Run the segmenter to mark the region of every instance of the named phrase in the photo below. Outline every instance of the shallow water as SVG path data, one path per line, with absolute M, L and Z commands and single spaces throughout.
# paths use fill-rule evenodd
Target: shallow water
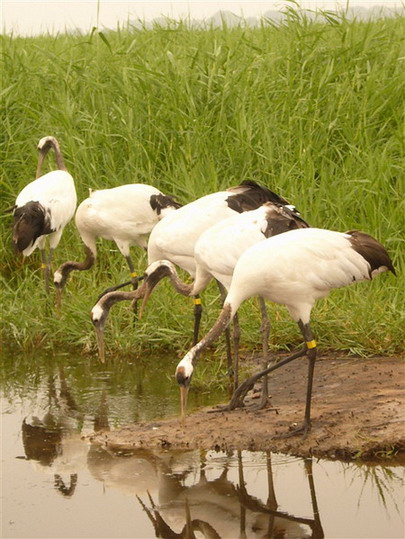
M 229 538 L 284 537 L 391 538 L 404 536 L 404 474 L 402 466 L 370 466 L 338 462 L 307 460 L 261 452 L 219 452 L 143 450 L 130 454 L 115 454 L 90 445 L 80 438 L 83 434 L 136 421 L 151 420 L 178 413 L 178 392 L 171 373 L 175 367 L 166 360 L 151 357 L 135 361 L 118 361 L 107 367 L 99 365 L 95 359 L 72 358 L 65 355 L 54 357 L 21 357 L 17 355 L 4 358 L 1 380 L 2 437 L 2 538 L 143 538 L 164 537 Z M 194 393 L 190 407 L 216 401 L 220 395 L 198 395 Z

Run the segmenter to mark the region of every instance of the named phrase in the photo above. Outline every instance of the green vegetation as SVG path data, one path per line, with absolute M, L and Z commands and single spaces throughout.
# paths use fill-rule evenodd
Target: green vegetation
M 313 310 L 314 328 L 322 348 L 344 349 L 361 354 L 397 354 L 403 347 L 403 324 L 404 286 L 400 286 L 403 269 L 404 193 L 404 104 L 405 20 L 401 17 L 370 22 L 358 22 L 328 14 L 328 23 L 312 22 L 290 10 L 288 20 L 279 27 L 264 22 L 260 28 L 236 27 L 191 29 L 183 22 L 147 29 L 121 28 L 114 32 L 21 38 L 2 36 L 1 145 L 1 207 L 11 207 L 18 192 L 35 177 L 36 145 L 41 136 L 54 135 L 59 140 L 69 170 L 75 178 L 80 202 L 88 195 L 88 189 L 105 188 L 132 182 L 151 183 L 185 204 L 202 195 L 252 179 L 270 187 L 294 203 L 311 225 L 344 231 L 356 227 L 380 239 L 391 253 L 399 277 L 385 274 L 371 282 L 335 292 Z M 75 347 L 79 351 L 91 350 L 95 344 L 89 313 L 101 289 L 127 279 L 127 267 L 112 242 L 100 241 L 97 265 L 89 272 L 73 273 L 66 289 L 62 317 L 58 320 L 44 294 L 38 251 L 25 261 L 15 257 L 11 247 L 11 216 L 1 213 L 0 228 L 3 312 L 2 333 L 4 341 L 25 349 Z M 121 303 L 112 310 L 105 339 L 111 353 L 133 353 L 160 348 L 184 351 L 190 345 L 192 325 L 192 302 L 174 294 L 167 283 L 162 283 L 142 320 L 134 328 L 128 304 Z M 271 306 L 273 347 L 296 346 L 300 341 L 299 332 L 283 307 Z M 250 349 L 260 346 L 258 306 L 253 299 L 241 308 L 242 345 Z M 54 269 L 65 260 L 82 258 L 83 249 L 73 222 L 66 229 L 55 255 Z M 205 308 L 202 331 L 209 329 L 219 310 L 216 290 L 212 285 L 202 297 Z M 146 268 L 146 256 L 138 251 L 139 270 Z

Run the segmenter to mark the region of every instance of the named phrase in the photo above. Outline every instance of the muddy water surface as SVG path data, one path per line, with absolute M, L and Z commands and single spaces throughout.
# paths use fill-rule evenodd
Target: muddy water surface
M 290 537 L 385 538 L 404 537 L 403 468 L 399 466 L 388 467 L 337 462 L 307 460 L 262 452 L 217 452 L 153 450 L 144 449 L 128 454 L 113 453 L 83 441 L 83 434 L 139 421 L 148 421 L 174 415 L 178 410 L 178 392 L 172 377 L 173 366 L 167 360 L 150 357 L 135 361 L 118 361 L 104 368 L 94 360 L 64 356 L 40 357 L 24 357 L 14 354 L 4 358 L 1 380 L 2 440 L 2 538 L 141 538 L 166 537 L 226 538 Z M 195 395 L 190 407 L 216 402 L 222 395 Z

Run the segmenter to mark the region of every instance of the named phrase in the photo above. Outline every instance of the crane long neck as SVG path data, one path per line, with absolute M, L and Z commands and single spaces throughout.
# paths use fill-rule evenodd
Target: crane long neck
M 183 295 L 188 296 L 194 295 L 193 293 L 194 283 L 188 284 L 181 280 L 175 268 L 173 268 L 173 272 L 172 270 L 169 275 L 171 283 L 177 292 Z
M 135 301 L 143 297 L 144 289 L 144 285 L 136 290 L 128 291 L 116 291 L 110 292 L 106 294 L 99 300 L 98 304 L 102 309 L 108 313 L 111 307 L 116 303 L 122 301 Z
M 82 271 L 90 269 L 95 263 L 96 257 L 96 252 L 95 252 L 87 246 L 85 244 L 85 260 L 81 262 L 77 261 L 68 261 L 62 264 L 57 271 L 61 276 L 59 286 L 62 287 L 65 285 L 69 275 L 72 271 L 77 270 Z
M 177 273 L 175 266 L 172 263 L 168 264 L 166 260 L 165 263 L 157 267 L 153 272 L 149 274 L 145 280 L 145 284 L 148 289 L 148 296 L 161 280 L 168 276 L 176 291 L 181 294 L 186 296 L 190 296 L 196 294 L 193 291 L 194 283 L 188 284 L 182 281 Z
M 51 148 L 53 148 L 55 155 L 57 167 L 60 170 L 67 171 L 60 148 L 59 144 L 56 139 L 52 137 L 48 140 L 46 142 L 43 147 L 39 150 L 39 154 L 36 175 L 36 179 L 42 175 L 42 165 L 45 158 Z
M 54 150 L 57 165 L 59 170 L 64 170 L 66 171 L 67 169 L 64 163 L 63 157 L 58 143 L 55 139 L 53 139 L 50 144 L 51 144 Z
M 203 350 L 209 346 L 224 332 L 226 328 L 229 324 L 234 316 L 236 312 L 232 307 L 230 303 L 225 303 L 219 316 L 217 320 L 211 329 L 194 347 L 190 349 L 189 353 L 187 354 L 191 360 L 194 365 Z

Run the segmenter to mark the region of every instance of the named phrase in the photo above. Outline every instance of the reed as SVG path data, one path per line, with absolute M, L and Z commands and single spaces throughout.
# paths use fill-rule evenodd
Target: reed
M 314 226 L 343 230 L 358 228 L 379 238 L 390 252 L 400 277 L 383 275 L 375 281 L 333 293 L 329 299 L 319 304 L 314 312 L 314 326 L 323 348 L 343 349 L 362 354 L 396 354 L 403 346 L 403 288 L 400 283 L 403 266 L 403 243 L 404 115 L 403 40 L 405 21 L 400 17 L 369 22 L 349 21 L 343 16 L 328 15 L 328 22 L 311 21 L 291 9 L 287 20 L 278 27 L 263 21 L 260 27 L 191 28 L 183 21 L 141 30 L 128 26 L 106 33 L 44 35 L 33 39 L 2 35 L 2 61 L 1 207 L 11 207 L 20 189 L 35 176 L 37 141 L 49 133 L 59 138 L 68 168 L 75 178 L 80 201 L 88 196 L 88 190 L 135 182 L 151 183 L 184 203 L 251 178 L 273 189 L 297 205 L 303 216 Z M 44 296 L 37 253 L 24 262 L 16 258 L 11 249 L 11 216 L 1 213 L 0 226 L 3 319 L 1 328 L 3 339 L 25 349 L 67 346 L 86 352 L 95 346 L 89 312 L 101 289 L 127 278 L 125 265 L 111 242 L 100 242 L 98 264 L 91 271 L 73 274 L 67 287 L 62 318 L 58 320 Z M 126 304 L 113 309 L 106 339 L 111 351 L 125 353 L 167 348 L 184 351 L 191 341 L 192 309 L 190 300 L 176 296 L 165 282 L 151 300 L 145 318 L 134 327 Z M 297 345 L 300 335 L 283 308 L 271 306 L 273 347 Z M 255 301 L 250 301 L 240 311 L 244 346 L 251 348 L 258 344 L 259 313 Z M 67 227 L 55 256 L 55 266 L 68 259 L 82 257 L 82 245 L 73 223 Z M 219 310 L 215 287 L 210 287 L 203 297 L 206 308 L 202 331 L 209 329 Z M 138 254 L 138 269 L 146 268 L 146 255 Z

